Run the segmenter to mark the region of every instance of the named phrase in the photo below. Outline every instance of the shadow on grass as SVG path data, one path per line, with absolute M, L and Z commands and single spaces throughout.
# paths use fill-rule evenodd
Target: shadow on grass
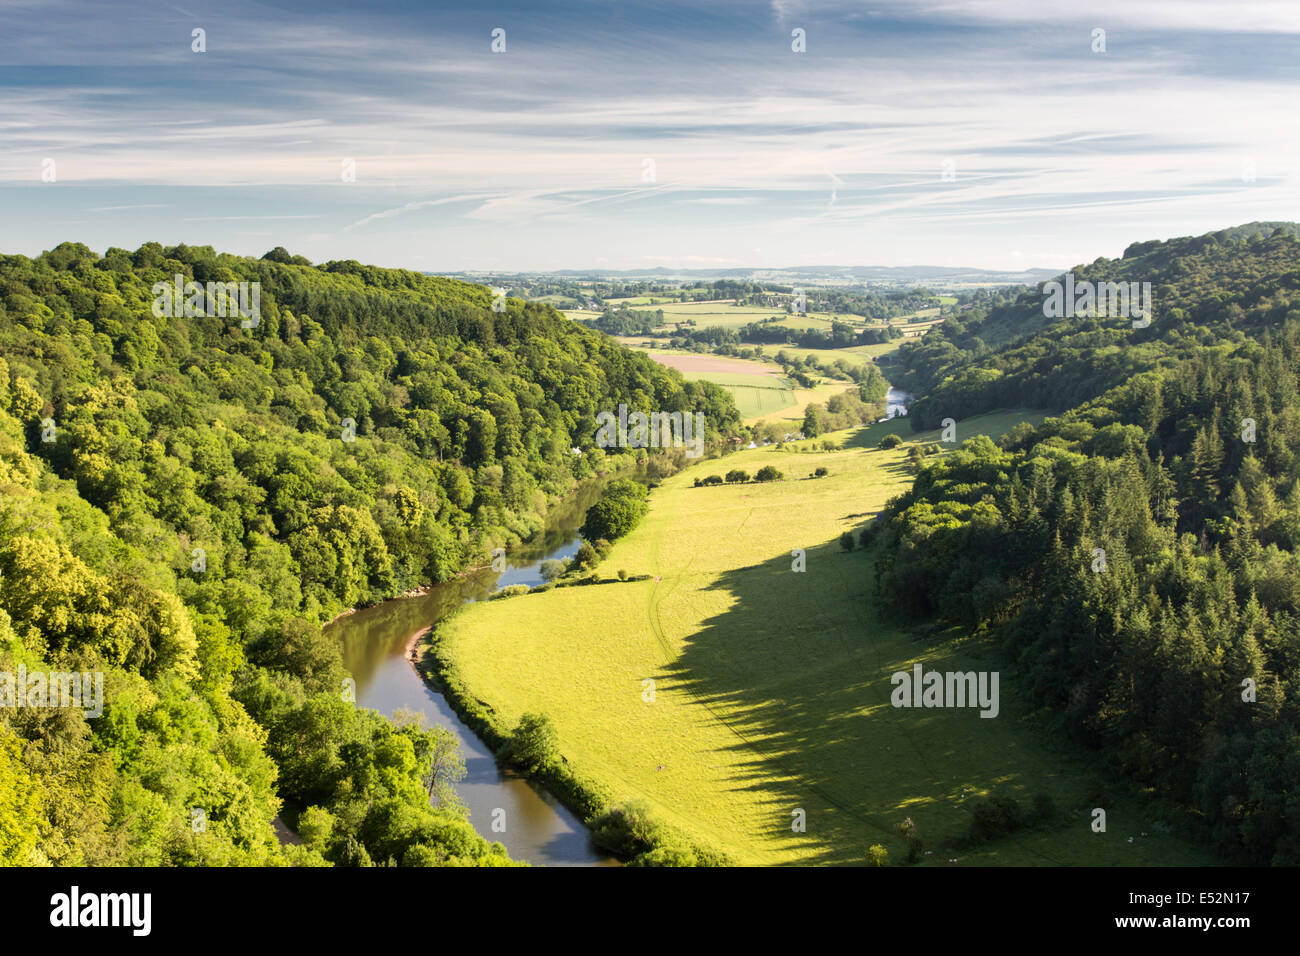
M 787 848 L 804 851 L 803 863 L 864 863 L 869 844 L 882 843 L 898 863 L 907 852 L 898 825 L 910 815 L 931 847 L 962 828 L 968 818 L 965 796 L 1005 785 L 1017 786 L 1021 769 L 1005 755 L 1010 736 L 973 710 L 892 708 L 890 675 L 921 661 L 926 669 L 986 669 L 963 652 L 957 660 L 953 641 L 931 646 L 878 621 L 870 600 L 873 554 L 860 551 L 844 552 L 836 540 L 806 550 L 807 572 L 793 573 L 789 555 L 726 573 L 711 586 L 735 598 L 728 611 L 708 619 L 684 644 L 678 658 L 657 678 L 690 695 L 729 729 L 732 740 L 728 748 L 740 773 L 731 786 L 761 795 L 761 819 L 736 822 Z M 806 811 L 807 833 L 792 832 L 793 811 Z M 1002 757 L 983 759 L 992 750 Z

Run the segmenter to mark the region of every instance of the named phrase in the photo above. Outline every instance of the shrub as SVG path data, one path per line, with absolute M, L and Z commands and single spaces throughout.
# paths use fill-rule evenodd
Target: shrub
M 769 465 L 762 468 L 754 475 L 755 481 L 764 482 L 782 479 L 782 473 L 773 466 Z
M 580 546 L 573 560 L 576 567 L 581 568 L 589 567 L 593 566 L 598 562 L 599 556 L 595 548 L 589 543 L 584 541 Z
M 1024 826 L 1026 821 L 1023 808 L 1012 798 L 996 796 L 977 803 L 973 809 L 969 832 L 970 840 L 974 843 L 981 843 L 1007 836 Z
M 550 717 L 543 714 L 525 713 L 499 754 L 504 759 L 519 766 L 529 773 L 533 773 L 555 761 L 558 757 L 557 735 Z
M 878 867 L 882 867 L 888 865 L 889 859 L 887 849 L 878 843 L 869 847 L 867 855 L 870 865 Z
M 613 806 L 590 823 L 593 842 L 598 846 L 625 859 L 654 849 L 667 841 L 668 834 L 662 824 L 652 816 L 649 806 L 642 801 L 632 801 L 626 804 Z
M 602 538 L 613 540 L 626 534 L 634 528 L 647 511 L 646 496 L 649 490 L 643 485 L 628 479 L 619 479 L 610 483 L 603 492 L 601 497 L 588 512 L 580 532 L 588 541 Z
M 870 546 L 874 539 L 876 530 L 875 524 L 869 524 L 861 529 L 859 533 L 859 547 L 864 549 Z
M 815 469 L 812 477 L 824 477 L 828 475 L 828 469 L 823 466 Z
M 564 573 L 566 567 L 564 561 L 556 559 L 547 559 L 540 563 L 539 572 L 544 582 L 550 582 L 554 580 Z
M 850 531 L 846 531 L 841 534 L 839 541 L 843 550 L 848 551 L 852 551 L 854 546 L 854 534 Z
M 725 480 L 729 483 L 741 483 L 749 481 L 750 477 L 749 473 L 741 469 L 735 469 L 726 473 Z
M 624 569 L 619 569 L 617 573 L 620 581 L 628 581 L 628 572 Z
M 888 434 L 881 438 L 878 444 L 878 448 L 887 450 L 897 447 L 902 443 L 901 438 L 895 434 Z
M 723 478 L 716 475 L 710 475 L 702 480 L 702 485 L 708 486 L 719 485 L 723 484 Z

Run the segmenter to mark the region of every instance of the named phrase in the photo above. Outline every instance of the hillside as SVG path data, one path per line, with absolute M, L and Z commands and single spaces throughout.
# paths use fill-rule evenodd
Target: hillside
M 1300 241 L 1282 225 L 1267 234 L 1241 226 L 1238 239 L 1232 230 L 1164 242 L 1135 242 L 1119 260 L 1102 259 L 1071 270 L 1076 283 L 1150 283 L 1153 316 L 1149 326 L 1135 329 L 1129 316 L 1047 318 L 1042 289 L 1025 289 L 1011 300 L 958 319 L 949 319 L 918 342 L 903 342 L 897 355 L 904 372 L 893 384 L 926 397 L 912 409 L 916 429 L 934 428 L 940 420 L 1019 404 L 1063 411 L 1162 363 L 1195 355 L 1207 344 L 1239 341 L 1242 335 L 1257 336 L 1291 318 L 1300 318 Z
M 1150 281 L 1157 290 L 1151 326 L 1135 330 L 1127 319 L 1072 317 L 999 349 L 960 350 L 989 323 L 1033 312 L 1027 297 L 968 329 L 932 333 L 905 357 L 913 374 L 936 384 L 912 409 L 913 429 L 954 417 L 960 442 L 969 416 L 996 405 L 1033 402 L 1064 414 L 1016 427 L 997 443 L 977 437 L 922 469 L 909 492 L 890 502 L 877 523 L 883 550 L 875 574 L 880 604 L 905 619 L 936 620 L 982 636 L 1037 706 L 1056 716 L 1061 734 L 1094 751 L 1116 787 L 1149 791 L 1164 801 L 1164 827 L 1201 840 L 1232 861 L 1261 864 L 1300 863 L 1300 710 L 1296 702 L 1300 605 L 1300 243 L 1284 229 L 1234 240 L 1227 233 L 1131 246 L 1120 262 L 1102 260 L 1076 273 L 1098 281 Z
M 548 507 L 580 478 L 630 462 L 637 453 L 593 448 L 597 412 L 617 408 L 703 412 L 712 442 L 738 422 L 729 397 L 708 383 L 692 383 L 539 305 L 494 300 L 487 288 L 341 261 L 315 267 L 278 249 L 259 260 L 217 254 L 210 248 L 147 244 L 133 252 L 67 243 L 36 258 L 0 258 L 0 670 L 103 672 L 105 707 L 92 726 L 79 709 L 0 708 L 0 863 L 123 864 L 336 862 L 503 863 L 504 854 L 478 837 L 454 805 L 454 769 L 438 731 L 396 725 L 350 704 L 338 649 L 319 629 L 341 611 L 442 579 L 539 529 Z M 259 309 L 224 315 L 158 308 L 158 290 L 175 282 L 260 283 Z M 282 807 L 312 848 L 282 850 L 272 836 L 271 820 Z

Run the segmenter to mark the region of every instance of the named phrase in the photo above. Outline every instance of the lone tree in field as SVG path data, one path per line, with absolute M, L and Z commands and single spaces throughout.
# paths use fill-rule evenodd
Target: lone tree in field
M 754 477 L 756 481 L 763 482 L 778 480 L 782 478 L 782 473 L 773 466 L 767 465 L 762 468 L 756 473 Z
M 878 443 L 878 448 L 886 450 L 891 449 L 899 446 L 902 442 L 901 438 L 896 434 L 889 434 L 882 437 Z
M 900 829 L 907 842 L 908 850 L 907 858 L 909 863 L 914 863 L 921 857 L 923 850 L 923 844 L 913 820 L 908 816 L 900 825 Z
M 806 438 L 814 438 L 821 434 L 822 426 L 820 411 L 818 406 L 810 404 L 806 410 L 801 430 Z

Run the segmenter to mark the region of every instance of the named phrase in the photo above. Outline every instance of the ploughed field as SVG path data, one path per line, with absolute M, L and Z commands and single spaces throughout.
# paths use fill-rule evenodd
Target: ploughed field
M 1094 772 L 1026 713 L 1013 674 L 1001 673 L 999 715 L 986 720 L 977 708 L 913 709 L 891 707 L 891 675 L 920 663 L 928 671 L 999 671 L 996 660 L 961 634 L 924 637 L 878 618 L 872 598 L 872 552 L 841 550 L 840 532 L 857 529 L 911 482 L 904 456 L 915 439 L 897 422 L 882 426 L 831 436 L 841 448 L 803 453 L 764 448 L 695 463 L 651 492 L 649 515 L 600 563 L 599 576 L 650 574 L 650 580 L 553 590 L 476 604 L 445 625 L 447 653 L 468 690 L 512 726 L 524 712 L 543 712 L 554 720 L 562 754 L 578 772 L 607 787 L 617 800 L 644 800 L 668 823 L 725 851 L 739 864 L 862 864 L 870 844 L 884 844 L 895 863 L 907 855 L 899 824 L 910 816 L 929 850 L 920 865 L 1201 864 L 1209 860 L 1160 831 L 1137 802 L 1111 800 L 1106 833 L 1092 833 L 1088 789 Z M 969 828 L 974 801 L 993 794 L 1014 796 L 1025 808 L 1042 792 L 1057 805 L 1056 822 L 962 852 L 940 851 L 940 842 Z M 695 478 L 772 464 L 785 474 L 779 482 L 692 487 Z M 1033 413 L 1000 412 L 961 422 L 960 437 L 1000 433 Z M 886 452 L 873 446 L 884 431 L 903 433 L 904 445 Z M 806 572 L 792 571 L 792 548 L 806 551 Z M 806 833 L 791 827 L 796 809 L 806 812 Z M 807 478 L 820 465 L 829 477 Z

